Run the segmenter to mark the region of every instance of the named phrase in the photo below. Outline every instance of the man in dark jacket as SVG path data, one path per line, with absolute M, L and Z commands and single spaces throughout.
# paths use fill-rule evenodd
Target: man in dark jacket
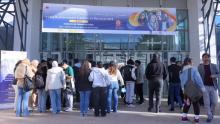
M 160 61 L 159 58 L 159 54 L 153 54 L 153 57 L 151 61 L 148 65 L 145 71 L 146 78 L 148 79 L 149 95 L 149 106 L 148 110 L 150 113 L 154 105 L 153 104 L 153 96 L 155 92 L 156 98 L 156 113 L 159 113 L 160 111 L 161 100 L 163 88 L 163 79 L 166 79 L 167 75 L 165 67 Z
M 181 68 L 181 67 L 176 64 L 176 59 L 175 57 L 171 57 L 170 60 L 171 64 L 172 65 L 168 66 L 169 80 L 169 94 L 170 104 L 171 106 L 170 111 L 174 111 L 174 104 L 175 98 L 176 98 L 179 104 L 179 107 L 182 108 L 182 100 L 180 95 L 181 91 L 181 85 L 179 75 Z
M 126 102 L 129 108 L 130 107 L 135 107 L 133 104 L 134 91 L 135 81 L 132 77 L 132 70 L 134 67 L 134 61 L 131 59 L 130 58 L 127 62 L 127 65 L 123 67 L 122 72 L 122 76 L 125 82 L 126 86 Z

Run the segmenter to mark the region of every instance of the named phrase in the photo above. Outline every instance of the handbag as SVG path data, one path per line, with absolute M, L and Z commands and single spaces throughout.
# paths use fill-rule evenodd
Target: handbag
M 188 69 L 188 79 L 184 87 L 184 93 L 188 98 L 189 96 L 189 99 L 193 102 L 199 101 L 200 99 L 203 95 L 203 93 L 201 89 L 197 86 L 195 82 L 194 83 L 191 77 L 191 69 L 192 68 Z
M 12 81 L 12 85 L 17 85 L 17 79 L 14 77 Z
M 27 92 L 33 89 L 34 89 L 34 85 L 30 77 L 27 76 L 27 67 L 26 65 L 26 70 L 24 78 L 24 82 L 23 89 L 26 93 Z

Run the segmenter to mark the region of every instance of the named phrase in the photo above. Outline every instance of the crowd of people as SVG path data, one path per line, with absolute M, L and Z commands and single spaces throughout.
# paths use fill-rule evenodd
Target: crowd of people
M 182 121 L 189 121 L 187 114 L 192 103 L 195 115 L 194 122 L 199 123 L 200 107 L 201 100 L 202 98 L 207 112 L 207 122 L 211 122 L 215 114 L 215 108 L 218 102 L 218 92 L 217 79 L 220 75 L 220 74 L 216 65 L 210 62 L 210 54 L 204 53 L 202 57 L 203 62 L 197 68 L 193 66 L 192 58 L 186 57 L 182 66 L 177 65 L 175 56 L 169 59 L 171 64 L 167 68 L 160 60 L 160 56 L 155 53 L 152 58 L 151 62 L 147 65 L 146 69 L 143 68 L 141 61 L 129 59 L 125 66 L 120 66 L 113 61 L 104 66 L 102 62 L 97 62 L 85 60 L 81 62 L 77 61 L 72 68 L 65 59 L 61 64 L 52 59 L 44 60 L 40 62 L 36 60 L 31 61 L 27 59 L 18 61 L 14 68 L 15 80 L 12 87 L 15 89 L 15 111 L 17 117 L 25 117 L 30 115 L 30 111 L 29 107 L 37 107 L 38 112 L 43 113 L 51 109 L 52 114 L 57 114 L 63 111 L 69 112 L 73 111 L 73 103 L 79 101 L 80 103 L 80 115 L 85 118 L 88 114 L 89 109 L 94 109 L 94 116 L 96 117 L 100 116 L 105 117 L 109 113 L 118 111 L 119 93 L 123 99 L 125 104 L 129 107 L 135 107 L 134 102 L 134 97 L 136 96 L 137 104 L 141 104 L 145 101 L 143 93 L 143 85 L 146 79 L 148 80 L 149 102 L 147 111 L 152 112 L 153 110 L 157 113 L 161 112 L 161 102 L 164 82 L 169 76 L 169 91 L 168 96 L 170 107 L 170 111 L 175 111 L 175 102 L 177 102 L 181 111 L 182 109 Z M 203 96 L 200 100 L 194 100 L 185 93 L 185 84 L 189 82 L 189 78 L 203 93 Z M 32 79 L 34 87 L 31 91 L 25 91 L 24 86 L 25 78 L 26 76 Z M 156 102 L 154 106 L 154 94 L 156 97 Z

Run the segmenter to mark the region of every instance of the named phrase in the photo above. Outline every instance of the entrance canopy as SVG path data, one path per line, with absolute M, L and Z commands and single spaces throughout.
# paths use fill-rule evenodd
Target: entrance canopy
M 151 8 L 117 7 L 90 6 L 80 5 L 63 4 L 59 4 L 43 3 L 42 24 L 42 32 L 71 33 L 100 33 L 123 34 L 143 34 L 166 35 L 176 35 L 176 27 L 177 23 L 176 16 L 176 8 Z

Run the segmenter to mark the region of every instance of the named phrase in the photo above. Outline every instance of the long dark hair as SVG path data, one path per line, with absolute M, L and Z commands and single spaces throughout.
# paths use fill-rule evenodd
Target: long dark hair
M 90 67 L 91 69 L 91 63 L 89 61 L 85 60 L 82 62 L 80 69 L 79 70 L 80 77 L 81 76 L 83 76 L 89 73 L 91 71 Z
M 187 56 L 184 60 L 183 64 L 182 65 L 182 69 L 180 70 L 183 70 L 184 66 L 189 65 L 191 62 L 192 64 L 192 59 L 188 57 Z

